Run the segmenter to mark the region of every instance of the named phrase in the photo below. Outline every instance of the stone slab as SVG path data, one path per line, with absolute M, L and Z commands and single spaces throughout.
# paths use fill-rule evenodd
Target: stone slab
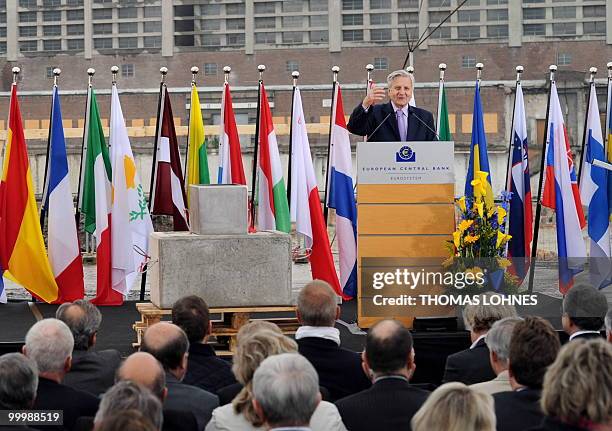
M 245 185 L 218 185 L 191 185 L 189 189 L 190 197 L 190 225 L 192 233 L 206 235 L 246 234 L 248 230 L 247 209 L 248 192 Z
M 150 238 L 150 254 L 153 263 L 149 271 L 150 281 L 151 302 L 161 308 L 171 308 L 174 302 L 181 297 L 193 294 L 201 296 L 210 307 L 262 306 L 275 305 L 292 305 L 296 302 L 292 297 L 292 268 L 290 235 L 279 232 L 259 232 L 254 234 L 234 235 L 196 235 L 186 232 L 153 232 Z

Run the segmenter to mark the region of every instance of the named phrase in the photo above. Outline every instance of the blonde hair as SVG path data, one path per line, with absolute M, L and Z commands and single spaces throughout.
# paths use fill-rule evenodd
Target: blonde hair
M 453 382 L 442 385 L 433 392 L 412 419 L 411 426 L 413 431 L 429 431 L 433 430 L 456 431 L 474 430 L 483 431 L 496 431 L 496 421 L 493 398 L 488 394 L 479 391 L 457 382 Z
M 564 346 L 554 362 L 545 373 L 541 403 L 542 408 L 545 414 L 571 424 L 577 424 L 584 420 L 600 424 L 609 424 L 612 420 L 612 344 L 600 339 L 586 341 L 582 340 L 573 340 Z
M 297 342 L 283 335 L 278 326 L 268 322 L 253 322 L 244 326 L 237 335 L 238 344 L 232 369 L 237 380 L 244 386 L 232 402 L 233 407 L 236 414 L 242 414 L 253 426 L 258 427 L 263 424 L 253 407 L 252 380 L 255 372 L 263 360 L 270 356 L 285 353 L 292 353 L 297 352 Z
M 485 332 L 489 330 L 496 321 L 509 317 L 517 317 L 517 313 L 515 307 L 511 305 L 500 304 L 498 305 L 486 305 L 485 298 L 489 304 L 491 302 L 490 298 L 499 295 L 491 292 L 487 292 L 479 296 L 481 300 L 478 304 L 471 305 L 471 304 L 466 305 L 463 311 L 463 317 L 466 328 L 474 332 Z

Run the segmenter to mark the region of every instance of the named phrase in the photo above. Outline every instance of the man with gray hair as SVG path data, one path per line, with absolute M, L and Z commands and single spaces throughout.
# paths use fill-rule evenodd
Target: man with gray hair
M 255 371 L 253 378 L 254 409 L 263 420 L 267 430 L 310 430 L 309 424 L 312 416 L 321 399 L 317 374 L 311 364 L 301 355 L 294 353 L 284 353 L 266 358 Z
M 10 353 L 0 356 L 0 410 L 23 410 L 32 408 L 36 395 L 38 384 L 38 371 L 34 362 L 20 353 Z
M 131 381 L 120 381 L 108 390 L 103 396 L 98 410 L 95 416 L 94 423 L 97 426 L 106 418 L 118 412 L 132 409 L 142 412 L 144 416 L 151 421 L 157 430 L 161 430 L 163 421 L 161 401 L 148 389 Z
M 93 351 L 102 319 L 101 313 L 95 305 L 86 300 L 81 299 L 73 302 L 60 305 L 56 312 L 56 318 L 64 322 L 70 329 L 74 338 L 74 348 L 72 356 L 72 366 L 65 378 L 63 383 L 76 389 L 86 391 L 98 396 L 104 392 L 113 385 L 115 372 L 121 361 L 121 354 L 115 350 Z
M 523 319 L 516 317 L 508 317 L 495 322 L 485 337 L 486 343 L 489 349 L 489 357 L 491 366 L 496 376 L 493 380 L 470 385 L 475 389 L 492 395 L 499 392 L 512 391 L 508 371 L 509 361 L 508 363 L 510 344 L 513 330 L 516 324 Z
M 569 340 L 582 339 L 601 338 L 600 331 L 604 325 L 604 321 L 608 308 L 607 298 L 601 291 L 588 284 L 576 284 L 568 291 L 563 300 L 563 304 L 562 325 L 564 330 L 569 336 Z
M 605 319 L 606 333 L 606 337 L 608 342 L 612 343 L 612 309 L 609 309 L 607 313 Z
M 340 347 L 340 332 L 334 325 L 340 314 L 340 309 L 337 303 L 337 295 L 327 282 L 320 280 L 314 280 L 306 285 L 300 292 L 297 302 L 297 319 L 301 325 L 296 332 L 295 337 L 299 352 L 310 361 L 318 373 L 320 384 L 329 391 L 330 397 L 329 401 L 334 401 L 370 387 L 371 383 L 363 371 L 361 357 L 356 353 Z
M 346 127 L 351 133 L 367 137 L 368 141 L 376 142 L 403 141 L 435 141 L 437 137 L 432 114 L 425 110 L 408 105 L 412 96 L 414 83 L 411 74 L 405 70 L 401 69 L 391 72 L 387 77 L 387 91 L 373 84 L 368 90 L 366 97 L 353 111 Z M 385 97 L 387 92 L 390 100 L 387 104 L 380 104 Z
M 24 355 L 33 360 L 38 369 L 39 383 L 35 402 L 33 408 L 39 410 L 63 410 L 64 429 L 72 429 L 78 417 L 85 416 L 93 416 L 98 408 L 98 398 L 86 392 L 77 390 L 61 383 L 71 366 L 72 354 L 74 343 L 73 336 L 69 328 L 60 320 L 49 318 L 37 322 L 27 332 L 23 349 Z

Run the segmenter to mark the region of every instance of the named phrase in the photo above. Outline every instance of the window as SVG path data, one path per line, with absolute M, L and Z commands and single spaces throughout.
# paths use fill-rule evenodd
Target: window
M 343 25 L 347 26 L 352 25 L 363 25 L 363 15 L 359 14 L 352 14 L 348 15 L 343 15 L 342 20 L 343 18 Z
M 545 0 L 523 0 L 523 3 L 526 4 L 541 3 L 545 3 Z
M 606 15 L 606 11 L 605 6 L 584 6 L 583 9 L 583 17 L 605 17 Z
M 44 11 L 43 14 L 43 21 L 60 21 L 61 19 L 61 11 L 56 10 L 53 10 L 49 11 Z
M 418 24 L 419 22 L 419 17 L 417 12 L 406 12 L 404 13 L 399 13 L 398 16 L 398 23 L 401 24 Z
M 508 10 L 506 9 L 492 9 L 487 11 L 487 21 L 507 21 L 508 19 Z
M 244 3 L 240 3 L 236 4 L 226 4 L 225 9 L 226 7 L 226 14 L 229 15 L 244 15 L 245 11 L 245 7 Z
M 445 11 L 443 12 L 429 12 L 429 22 L 432 24 L 437 24 L 443 21 L 448 17 L 449 13 Z M 446 21 L 449 22 L 449 20 Z
M 558 53 L 557 56 L 557 65 L 559 66 L 563 66 L 570 65 L 572 62 L 572 55 L 568 53 Z
M 194 31 L 194 20 L 176 20 L 174 23 L 174 28 L 175 32 L 189 32 Z M 205 21 L 206 25 L 205 30 L 215 29 L 220 29 L 219 20 L 210 21 Z M 208 23 L 215 23 L 215 28 L 208 27 Z
M 255 28 L 258 29 L 274 29 L 276 25 L 276 18 L 274 17 L 256 17 L 255 20 Z
M 55 25 L 51 26 L 43 26 L 43 35 L 46 36 L 57 36 L 61 35 L 61 26 L 59 25 Z
M 20 51 L 23 52 L 34 52 L 38 50 L 38 41 L 34 40 L 29 40 L 31 41 L 21 41 L 19 45 L 20 47 Z
M 284 0 L 282 3 L 282 11 L 285 12 L 302 12 L 302 7 L 303 3 L 302 0 Z
M 328 15 L 314 15 L 310 17 L 310 26 L 313 27 L 327 27 L 328 25 Z
M 391 33 L 391 29 L 371 29 L 370 32 L 370 40 L 375 41 L 390 41 L 391 39 L 392 34 Z
M 68 39 L 67 42 L 67 49 L 69 50 L 76 51 L 80 51 L 84 50 L 84 40 L 82 39 Z
M 145 48 L 161 48 L 161 36 L 145 36 L 143 39 L 143 43 Z
M 391 15 L 389 14 L 374 14 L 370 15 L 370 24 L 373 25 L 390 25 L 391 23 Z
M 103 24 L 94 24 L 93 27 L 93 34 L 97 35 L 100 34 L 112 34 L 113 32 L 113 24 L 111 23 L 107 23 Z
M 242 33 L 238 34 L 227 34 L 226 37 L 227 45 L 237 46 L 241 46 L 245 44 L 245 35 Z
M 148 6 L 143 9 L 144 13 L 144 17 L 147 18 L 161 17 L 161 7 L 159 6 Z
M 19 22 L 36 22 L 37 20 L 37 12 L 20 12 L 19 15 Z
M 542 36 L 546 35 L 546 31 L 545 24 L 527 24 L 523 25 L 523 34 L 526 36 Z
M 0 27 L 0 37 L 1 37 L 5 38 L 7 35 L 7 31 L 6 27 Z
M 255 36 L 255 42 L 259 44 L 275 44 L 276 42 L 276 33 L 271 32 L 273 33 L 256 33 Z
M 138 16 L 138 12 L 137 8 L 133 7 L 124 7 L 118 9 L 118 18 L 122 19 L 131 18 L 137 18 Z
M 384 57 L 385 58 L 375 58 L 373 63 L 375 71 L 376 70 L 387 70 L 388 68 L 388 58 Z
M 119 38 L 119 48 L 122 49 L 133 49 L 138 47 L 138 38 L 134 37 L 122 37 L 124 38 Z
M 363 30 L 344 30 L 343 33 L 343 41 L 363 41 Z
M 282 35 L 282 42 L 285 43 L 302 43 L 303 41 L 303 33 L 301 32 L 283 32 Z
M 398 7 L 401 8 L 418 8 L 420 3 L 419 4 L 419 0 L 398 0 Z
M 194 9 L 193 5 L 181 5 L 179 6 L 175 6 L 174 9 L 174 16 L 177 17 L 193 17 L 194 15 Z M 209 15 L 210 14 L 204 12 L 201 14 L 205 15 Z M 218 6 L 220 5 L 215 5 Z
M 573 7 L 563 6 L 565 7 L 556 7 L 552 8 L 553 12 L 553 18 L 556 19 L 563 19 L 576 18 L 576 9 L 577 8 Z
M 43 0 L 43 6 L 46 7 L 57 7 L 61 5 L 61 0 Z
M 282 27 L 287 28 L 299 28 L 303 27 L 303 17 L 301 16 L 286 16 L 282 17 Z
M 390 9 L 391 7 L 391 0 L 370 0 L 370 9 Z
M 221 44 L 220 36 L 218 35 L 202 35 L 201 40 L 202 47 L 203 46 L 211 47 L 214 46 L 220 46 Z
M 576 33 L 576 23 L 564 22 L 560 23 L 553 23 L 553 35 L 557 35 L 561 36 L 568 35 L 575 35 Z
M 19 0 L 19 7 L 26 8 L 32 8 L 37 7 L 37 0 Z
M 7 50 L 7 47 L 6 42 L 0 42 L 0 54 L 6 54 Z
M 327 30 L 320 30 L 316 31 L 310 31 L 309 35 L 309 39 L 311 43 L 324 43 L 329 41 L 329 37 L 328 32 Z
M 462 10 L 458 11 L 458 22 L 463 22 L 472 23 L 479 22 L 480 20 L 480 11 L 478 10 L 471 10 L 461 11 Z
M 61 40 L 44 40 L 43 43 L 43 47 L 44 51 L 62 51 Z
M 434 31 L 435 27 L 430 27 L 428 31 L 433 32 L 430 37 L 433 39 L 450 39 L 451 37 L 451 28 L 449 27 L 442 27 L 438 28 Z
M 84 34 L 84 25 L 82 24 L 73 24 L 71 25 L 67 25 L 67 35 L 80 35 Z
M 419 31 L 418 27 L 407 27 L 409 28 L 404 28 L 399 30 L 399 38 L 401 41 L 405 41 L 409 40 L 413 42 L 418 39 L 420 34 Z M 439 29 L 435 32 L 437 33 L 441 30 Z M 435 34 L 431 36 L 435 38 Z M 450 37 L 450 33 L 449 36 L 447 37 Z
M 134 77 L 134 73 L 135 69 L 134 68 L 134 64 L 122 64 L 121 67 L 121 76 L 124 78 Z
M 458 27 L 458 38 L 461 39 L 471 40 L 472 39 L 476 39 L 480 37 L 480 27 L 476 26 L 468 26 L 464 27 Z
M 260 14 L 275 13 L 276 7 L 276 3 L 274 2 L 267 2 L 263 3 L 255 3 L 255 7 L 254 9 L 256 14 Z
M 101 38 L 97 39 L 94 39 L 94 48 L 97 49 L 112 49 L 113 47 L 113 39 L 111 38 Z
M 245 20 L 242 18 L 238 19 L 227 19 L 226 22 L 226 29 L 231 30 L 244 30 L 245 26 Z
M 19 36 L 24 37 L 33 37 L 37 36 L 37 27 L 35 26 L 21 26 L 23 27 L 19 27 Z
M 97 20 L 106 19 L 112 19 L 112 9 L 94 9 L 92 12 L 93 19 Z
M 76 10 L 67 10 L 66 13 L 66 18 L 68 21 L 72 21 L 83 20 L 84 18 L 84 12 L 81 8 Z
M 289 60 L 290 61 L 286 61 L 286 69 L 284 69 L 288 72 L 299 71 L 299 64 L 297 61 Z
M 462 57 L 462 62 L 461 67 L 464 68 L 474 68 L 476 65 L 476 57 L 468 55 Z
M 545 19 L 546 17 L 546 9 L 544 8 L 523 8 L 523 19 L 527 20 L 538 19 Z
M 146 33 L 161 32 L 161 21 L 145 21 L 144 24 L 144 30 L 142 30 Z
M 111 3 L 114 1 L 112 0 L 93 0 L 94 4 L 98 4 Z
M 604 21 L 599 21 L 597 22 L 584 22 L 583 25 L 583 32 L 584 34 L 601 35 L 606 34 L 606 22 Z
M 494 38 L 501 38 L 508 37 L 508 26 L 506 25 L 491 25 L 487 26 L 487 37 Z
M 204 66 L 204 74 L 207 76 L 216 76 L 217 74 L 218 69 L 218 65 L 215 63 L 205 63 Z
M 66 0 L 66 5 L 69 6 L 82 6 L 84 5 L 84 1 L 82 0 Z
M 359 10 L 363 9 L 363 1 L 361 0 L 342 0 L 342 9 L 345 10 Z
M 450 0 L 429 0 L 429 6 L 430 8 L 435 7 L 450 7 Z
M 467 0 L 467 1 L 464 6 L 480 6 L 480 0 Z
M 487 0 L 487 5 L 504 5 L 508 4 L 508 0 Z
M 327 11 L 328 9 L 328 0 L 309 0 L 309 10 L 312 11 Z
M 53 70 L 57 67 L 53 66 L 47 66 L 46 69 L 46 78 L 52 78 L 54 77 Z
M 190 47 L 195 46 L 195 40 L 193 35 L 177 35 L 179 36 L 175 36 L 175 45 L 180 47 L 181 46 L 188 46 Z
M 138 23 L 136 22 L 122 22 L 120 23 L 119 24 L 119 33 L 137 33 L 138 29 Z

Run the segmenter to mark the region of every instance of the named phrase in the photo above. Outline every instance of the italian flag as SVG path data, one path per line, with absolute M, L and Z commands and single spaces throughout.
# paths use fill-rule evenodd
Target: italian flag
M 441 141 L 451 141 L 452 139 L 449 122 L 447 105 L 444 81 L 440 79 L 439 92 L 439 98 L 437 118 L 437 125 L 436 129 L 438 133 L 439 139 Z
M 260 107 L 259 142 L 260 155 L 258 164 L 259 172 L 258 226 L 259 230 L 276 230 L 289 233 L 291 228 L 289 216 L 289 209 L 277 142 L 270 109 L 263 82 L 261 86 Z

